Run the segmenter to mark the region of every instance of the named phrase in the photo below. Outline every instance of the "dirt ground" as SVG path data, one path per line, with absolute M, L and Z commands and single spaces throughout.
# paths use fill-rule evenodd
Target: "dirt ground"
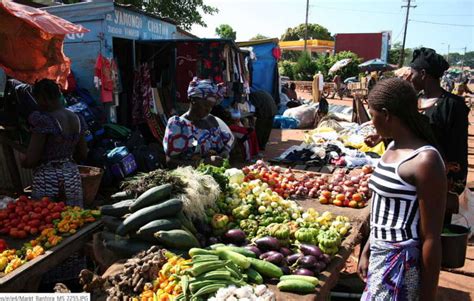
M 450 300 L 463 301 L 474 300 L 474 239 L 471 239 L 469 244 L 464 267 L 455 271 L 442 271 L 439 279 L 438 301 L 452 301 Z M 279 155 L 290 146 L 300 144 L 304 136 L 304 130 L 273 130 L 265 154 L 265 159 L 269 159 Z M 340 292 L 360 293 L 363 285 L 356 275 L 357 260 L 359 251 L 357 247 L 356 249 L 346 264 L 346 268 L 341 275 L 340 282 L 334 290 Z M 468 187 L 474 190 L 474 110 L 469 117 L 471 125 L 469 127 L 469 141 L 468 150 L 469 158 L 468 181 Z M 328 99 L 329 104 L 352 105 L 352 99 L 346 98 L 342 100 Z M 299 92 L 298 95 L 306 99 L 310 99 L 310 94 Z

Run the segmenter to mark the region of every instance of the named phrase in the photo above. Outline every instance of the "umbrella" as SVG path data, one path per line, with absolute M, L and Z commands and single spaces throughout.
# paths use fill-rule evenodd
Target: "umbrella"
M 382 71 L 393 70 L 392 66 L 386 62 L 380 59 L 373 59 L 358 65 L 359 68 L 363 71 L 370 71 L 368 72 L 377 71 Z
M 47 78 L 54 80 L 66 88 L 67 84 L 67 76 L 70 71 L 70 60 L 63 54 L 63 42 L 66 34 L 81 33 L 89 32 L 83 27 L 69 22 L 56 16 L 50 14 L 45 11 L 13 2 L 9 0 L 0 0 L 0 67 L 4 69 L 6 74 L 12 77 L 30 84 L 34 84 L 36 80 Z
M 343 59 L 339 61 L 336 62 L 329 70 L 329 72 L 330 74 L 334 73 L 338 71 L 349 64 L 352 60 L 353 59 L 348 58 L 347 59 Z

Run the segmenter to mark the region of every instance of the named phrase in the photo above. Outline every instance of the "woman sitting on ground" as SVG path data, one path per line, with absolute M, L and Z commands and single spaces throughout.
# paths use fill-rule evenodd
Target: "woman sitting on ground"
M 188 87 L 188 98 L 190 101 L 190 107 L 188 111 L 181 116 L 174 116 L 169 119 L 166 129 L 163 143 L 168 165 L 171 168 L 182 165 L 190 165 L 195 166 L 202 162 L 217 165 L 222 165 L 223 159 L 228 158 L 234 142 L 234 138 L 230 129 L 222 120 L 210 114 L 211 110 L 222 97 L 222 89 L 208 80 L 200 80 L 195 77 Z

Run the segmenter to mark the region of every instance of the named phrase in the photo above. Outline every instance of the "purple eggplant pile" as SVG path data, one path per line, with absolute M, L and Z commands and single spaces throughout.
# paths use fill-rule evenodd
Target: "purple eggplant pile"
M 285 275 L 291 274 L 313 276 L 317 275 L 325 269 L 331 260 L 331 256 L 323 253 L 318 246 L 306 244 L 295 245 L 293 249 L 281 246 L 279 240 L 271 236 L 267 236 L 254 240 L 253 244 L 245 247 L 248 250 L 252 252 L 259 258 L 272 263 L 280 267 L 280 268 Z

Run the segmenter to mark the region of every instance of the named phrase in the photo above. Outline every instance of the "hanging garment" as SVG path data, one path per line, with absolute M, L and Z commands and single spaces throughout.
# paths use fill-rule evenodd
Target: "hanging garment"
M 198 63 L 198 46 L 194 43 L 177 43 L 176 72 L 176 98 L 177 102 L 187 102 L 187 89 L 189 84 L 196 75 L 197 77 Z
M 117 71 L 117 67 L 114 61 L 106 58 L 99 54 L 96 61 L 95 68 L 95 72 L 94 81 L 96 88 L 100 88 L 101 94 L 101 101 L 104 103 L 108 103 L 113 101 L 113 93 L 115 84 L 114 80 L 116 77 Z

